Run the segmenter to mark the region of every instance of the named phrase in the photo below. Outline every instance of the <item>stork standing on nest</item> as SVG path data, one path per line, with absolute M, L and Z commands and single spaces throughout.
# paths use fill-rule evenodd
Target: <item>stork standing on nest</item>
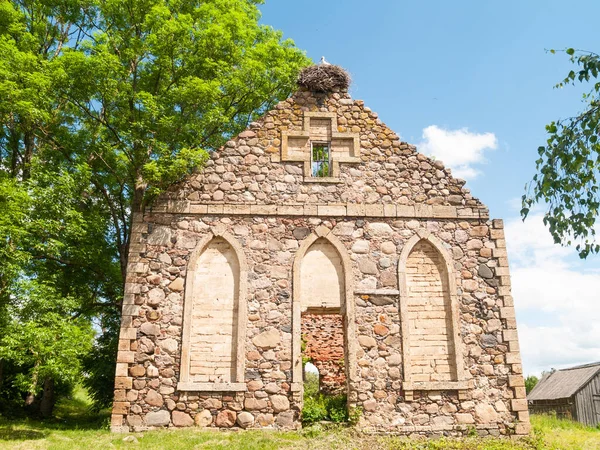
M 322 56 L 319 64 L 322 65 L 332 65 L 328 62 L 327 62 L 324 56 Z

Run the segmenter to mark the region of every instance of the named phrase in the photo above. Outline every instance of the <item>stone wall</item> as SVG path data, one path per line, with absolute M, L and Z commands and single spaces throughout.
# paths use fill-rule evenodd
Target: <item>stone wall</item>
M 303 356 L 309 359 L 319 372 L 319 385 L 320 391 L 326 394 L 345 394 L 347 391 L 345 370 L 344 333 L 342 316 L 338 314 L 318 314 L 304 313 L 302 317 L 302 326 Z
M 245 412 L 243 426 L 266 426 L 297 427 L 301 405 L 301 393 L 294 389 L 292 375 L 292 300 L 289 280 L 295 253 L 303 240 L 319 226 L 333 229 L 332 234 L 343 243 L 353 264 L 352 270 L 357 346 L 353 350 L 357 360 L 355 377 L 349 381 L 349 398 L 352 406 L 361 406 L 364 411 L 362 427 L 411 433 L 435 430 L 460 430 L 460 425 L 471 424 L 500 433 L 515 431 L 515 420 L 528 420 L 512 303 L 505 274 L 507 269 L 501 221 L 490 222 L 441 220 L 437 221 L 298 218 L 239 217 L 148 214 L 144 223 L 137 226 L 144 250 L 136 262 L 128 281 L 117 373 L 113 426 L 140 429 L 168 423 L 156 422 L 157 415 L 175 426 L 196 422 L 218 426 L 229 422 L 218 420 L 219 414 L 235 417 Z M 180 368 L 180 350 L 183 301 L 182 292 L 187 274 L 187 260 L 196 244 L 209 230 L 223 225 L 243 245 L 250 268 L 249 273 L 247 331 L 244 367 L 246 393 L 181 392 L 176 390 Z M 397 274 L 398 250 L 421 229 L 429 230 L 445 243 L 456 268 L 454 281 L 460 290 L 460 333 L 463 344 L 462 358 L 469 387 L 460 391 L 418 390 L 413 401 L 405 401 L 403 385 L 402 348 L 397 277 L 385 278 L 387 273 Z M 150 292 L 158 286 L 166 297 L 159 305 L 150 301 Z M 152 238 L 154 232 L 164 235 L 159 241 Z M 148 233 L 148 223 L 153 223 L 153 233 Z
M 265 427 L 299 428 L 302 404 L 301 313 L 325 287 L 311 288 L 301 264 L 313 245 L 327 244 L 321 253 L 331 262 L 337 281 L 326 303 L 338 302 L 347 343 L 344 347 L 349 407 L 362 410 L 359 426 L 366 430 L 412 434 L 462 434 L 474 426 L 480 434 L 522 434 L 528 432 L 529 421 L 522 374 L 502 221 L 489 221 L 487 210 L 442 164 L 417 153 L 414 147 L 402 142 L 360 101 L 352 100 L 345 91 L 323 96 L 300 90 L 212 155 L 205 171 L 172 188 L 141 215 L 134 216 L 119 346 L 112 425 L 113 430 L 141 430 L 159 426 Z M 223 327 L 231 330 L 231 371 L 196 381 L 187 372 L 193 334 L 185 332 L 193 322 L 193 301 L 207 302 L 216 312 L 219 299 L 208 297 L 225 285 L 214 282 L 196 301 L 193 286 L 206 280 L 196 267 L 204 252 L 222 239 L 234 248 L 239 266 L 238 286 L 227 290 L 225 311 L 233 311 L 233 323 Z M 307 173 L 306 146 L 315 128 L 330 127 L 333 146 L 336 138 L 332 177 L 312 180 Z M 427 377 L 420 379 L 408 370 L 424 348 L 426 321 L 435 321 L 434 346 L 445 350 L 429 362 Z M 411 270 L 417 267 L 436 277 L 423 292 L 425 310 L 412 310 L 410 299 Z M 411 250 L 433 246 L 442 257 L 443 266 L 429 250 L 422 252 L 421 269 L 409 259 Z M 224 265 L 222 273 L 237 274 L 234 265 Z M 438 308 L 442 287 L 445 309 Z
M 399 137 L 380 120 L 378 116 L 360 100 L 353 100 L 347 93 L 339 92 L 326 97 L 305 91 L 299 91 L 290 98 L 280 103 L 236 138 L 228 142 L 224 148 L 214 153 L 202 172 L 171 188 L 160 200 L 186 199 L 195 204 L 234 205 L 293 205 L 298 206 L 343 204 L 347 203 L 366 206 L 366 212 L 379 210 L 368 206 L 449 205 L 487 213 L 487 208 L 464 187 L 465 181 L 452 177 L 441 161 L 434 161 L 417 152 L 414 146 L 400 141 Z M 335 131 L 355 135 L 360 148 L 360 156 L 356 156 L 357 162 L 339 165 L 339 172 L 324 182 L 311 180 L 304 176 L 304 163 L 282 155 L 282 140 L 284 133 L 301 132 L 304 126 L 304 114 L 309 111 L 318 111 L 324 114 L 335 113 Z M 314 215 L 318 212 L 310 213 L 296 207 L 294 214 Z M 160 211 L 163 203 L 159 200 L 153 209 Z M 257 213 L 262 208 L 254 208 Z

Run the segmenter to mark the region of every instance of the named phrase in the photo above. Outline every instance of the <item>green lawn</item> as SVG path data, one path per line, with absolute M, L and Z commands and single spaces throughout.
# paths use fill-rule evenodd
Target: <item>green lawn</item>
M 79 390 L 73 398 L 58 405 L 55 420 L 43 422 L 23 419 L 19 420 L 8 420 L 0 418 L 0 448 L 23 449 L 52 449 L 63 450 L 84 448 L 89 450 L 114 448 L 157 449 L 238 449 L 242 450 L 293 449 L 313 449 L 317 450 L 342 449 L 390 450 L 397 449 L 440 450 L 444 449 L 463 450 L 484 450 L 578 449 L 585 450 L 600 449 L 600 430 L 546 416 L 533 416 L 534 433 L 531 438 L 521 440 L 468 438 L 459 440 L 449 440 L 445 439 L 416 441 L 397 437 L 367 436 L 350 429 L 341 427 L 325 430 L 317 425 L 299 432 L 248 431 L 238 432 L 225 432 L 190 429 L 156 431 L 129 435 L 111 434 L 108 429 L 108 413 L 95 415 L 88 412 L 86 394 Z M 135 437 L 134 443 L 123 440 L 127 436 Z

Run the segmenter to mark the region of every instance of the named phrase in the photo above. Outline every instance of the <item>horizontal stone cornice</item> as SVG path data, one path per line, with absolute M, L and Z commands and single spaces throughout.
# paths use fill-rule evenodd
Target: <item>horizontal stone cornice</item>
M 464 219 L 489 219 L 489 211 L 485 209 L 452 206 L 419 204 L 411 205 L 342 203 L 330 204 L 286 204 L 282 205 L 262 204 L 234 204 L 212 203 L 198 203 L 185 200 L 167 200 L 158 202 L 148 208 L 147 212 L 154 213 L 210 215 L 295 216 L 326 217 L 387 217 L 391 218 Z

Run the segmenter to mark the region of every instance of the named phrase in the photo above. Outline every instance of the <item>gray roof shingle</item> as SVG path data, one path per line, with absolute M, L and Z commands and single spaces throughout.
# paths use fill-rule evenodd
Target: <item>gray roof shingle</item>
M 600 369 L 600 362 L 593 363 L 555 371 L 544 375 L 535 387 L 527 396 L 527 400 L 550 400 L 568 398 L 574 394 L 590 380 Z

